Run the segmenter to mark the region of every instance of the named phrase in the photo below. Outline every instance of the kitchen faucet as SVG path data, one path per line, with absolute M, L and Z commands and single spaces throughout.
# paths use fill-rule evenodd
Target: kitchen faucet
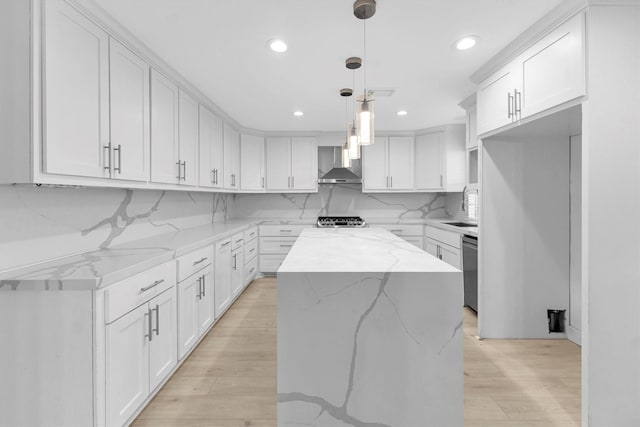
M 462 194 L 461 211 L 464 212 L 466 211 L 465 201 L 465 197 L 467 189 L 467 187 L 466 185 L 463 189 Z

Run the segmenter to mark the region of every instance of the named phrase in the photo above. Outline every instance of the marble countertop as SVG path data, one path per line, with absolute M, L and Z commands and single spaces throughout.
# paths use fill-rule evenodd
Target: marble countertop
M 0 290 L 90 290 L 101 289 L 167 261 L 177 258 L 194 250 L 243 231 L 260 222 L 252 220 L 233 220 L 222 223 L 215 223 L 155 236 L 100 250 L 88 252 L 2 273 L 0 277 Z
M 350 228 L 327 229 L 312 228 L 306 229 L 302 232 L 278 271 L 279 273 L 288 272 L 445 272 L 457 272 L 458 270 L 400 238 L 388 231 L 380 228 L 371 227 L 369 228 Z

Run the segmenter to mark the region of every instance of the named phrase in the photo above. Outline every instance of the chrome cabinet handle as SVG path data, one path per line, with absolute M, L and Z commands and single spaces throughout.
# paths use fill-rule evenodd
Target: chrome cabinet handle
M 443 176 L 441 173 L 440 178 L 440 187 L 443 187 Z
M 151 335 L 151 330 L 150 326 L 147 327 L 148 333 L 144 335 L 144 338 L 148 339 L 150 341 L 152 340 Z M 149 326 L 151 321 L 150 316 L 150 311 L 148 310 L 144 315 L 145 322 L 147 319 L 148 316 L 149 318 L 148 324 Z
M 234 264 L 233 265 L 233 269 L 234 271 L 237 270 L 237 254 L 234 254 L 233 257 Z
M 291 185 L 292 188 L 295 188 L 295 176 L 292 176 L 291 179 L 292 184 Z
M 517 118 L 517 115 L 521 113 L 521 103 L 522 93 L 514 89 L 514 118 Z
M 182 162 L 183 166 L 183 171 L 182 180 L 185 181 L 186 179 L 186 161 L 184 161 Z
M 207 260 L 208 258 L 209 257 L 204 257 L 197 261 L 194 261 L 193 264 L 194 266 L 199 264 Z
M 205 280 L 206 276 L 204 275 L 203 274 L 201 282 L 202 292 L 202 297 L 205 297 L 206 295 L 206 291 Z
M 252 267 L 250 270 L 250 274 L 251 274 L 255 271 L 255 267 Z
M 249 251 L 249 253 L 253 252 L 255 249 L 256 248 L 251 248 Z
M 263 176 L 261 179 L 261 188 L 265 188 L 265 180 Z
M 387 176 L 386 179 L 386 187 L 389 188 L 389 176 Z
M 210 181 L 213 185 L 215 183 L 214 180 L 214 171 L 212 168 L 210 175 Z
M 198 283 L 198 292 L 196 296 L 197 299 L 202 299 L 202 288 L 201 277 L 198 277 L 197 281 Z
M 513 97 L 510 92 L 509 94 L 508 92 L 508 103 L 507 101 L 508 107 L 508 118 L 512 118 L 514 114 L 513 111 Z
M 153 332 L 155 331 L 157 337 L 159 334 L 159 306 L 160 305 L 156 304 L 155 308 L 151 310 L 152 313 L 155 309 L 156 315 L 156 327 L 154 330 L 152 327 L 151 331 Z
M 118 166 L 116 167 L 114 167 L 114 171 L 117 171 L 119 175 L 120 173 L 121 175 L 121 144 L 118 144 L 117 148 L 114 148 L 113 151 L 117 151 L 118 153 Z
M 281 244 L 280 247 L 285 248 L 289 247 L 289 248 L 293 246 L 291 244 L 285 245 Z
M 141 292 L 145 292 L 150 289 L 164 282 L 164 279 L 160 279 L 162 280 L 158 280 L 154 281 L 151 285 L 144 287 L 140 289 Z
M 228 241 L 226 242 L 222 244 L 221 243 L 221 247 L 224 247 L 230 244 L 231 242 L 232 241 Z
M 104 166 L 103 169 L 109 171 L 110 175 L 111 173 L 111 166 L 112 168 L 111 159 L 111 151 L 112 145 L 110 141 L 107 145 L 103 146 L 103 150 L 106 150 L 107 152 L 107 166 Z
M 404 231 L 400 229 L 393 229 L 389 231 L 392 231 L 390 232 L 397 233 L 395 232 L 401 233 Z
M 390 187 L 393 188 L 393 178 L 394 177 L 390 176 Z
M 284 232 L 289 233 L 293 231 L 290 229 L 280 229 L 281 234 L 282 233 L 286 233 Z
M 178 162 L 176 162 L 177 167 L 178 165 L 178 176 L 176 177 L 178 180 L 179 182 L 182 178 L 181 177 L 181 163 L 179 160 Z

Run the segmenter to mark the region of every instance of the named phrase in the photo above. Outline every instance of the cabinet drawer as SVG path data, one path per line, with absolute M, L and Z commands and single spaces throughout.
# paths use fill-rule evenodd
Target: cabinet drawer
M 177 259 L 178 278 L 177 281 L 181 282 L 190 276 L 201 270 L 213 262 L 213 246 L 210 245 L 203 248 L 196 250 Z
M 430 226 L 426 226 L 426 230 L 425 232 L 427 237 L 431 238 L 443 243 L 447 244 L 456 248 L 461 248 L 460 238 L 460 234 L 450 231 L 444 230 Z
M 260 254 L 281 254 L 286 255 L 290 250 L 293 245 L 297 239 L 296 237 L 260 237 Z
M 387 224 L 383 224 L 378 226 L 391 232 L 396 235 L 401 237 L 406 236 L 423 236 L 423 225 L 413 224 L 415 225 Z
M 244 231 L 244 238 L 245 244 L 250 241 L 256 239 L 258 236 L 258 228 L 256 227 L 252 227 L 247 230 Z
M 251 260 L 257 256 L 258 250 L 258 239 L 254 239 L 245 244 L 244 249 L 244 256 L 245 264 L 248 264 Z
M 260 225 L 260 236 L 270 236 L 274 237 L 283 236 L 298 236 L 304 228 L 308 228 L 311 226 L 301 225 Z
M 256 277 L 257 273 L 257 264 L 258 258 L 254 257 L 252 260 L 245 264 L 244 273 L 245 277 L 244 279 L 244 283 L 245 287 L 248 284 Z
M 140 273 L 109 287 L 105 292 L 105 319 L 106 323 L 110 323 L 137 307 L 153 298 L 176 284 L 176 264 L 174 260 Z
M 240 247 L 244 244 L 244 233 L 238 233 L 232 236 L 232 241 L 231 245 L 233 251 Z
M 286 257 L 286 255 L 260 255 L 259 263 L 261 272 L 270 273 L 276 273 L 282 263 Z

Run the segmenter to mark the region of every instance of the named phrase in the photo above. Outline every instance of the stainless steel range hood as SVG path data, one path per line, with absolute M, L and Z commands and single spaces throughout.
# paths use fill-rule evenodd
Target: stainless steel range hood
M 318 184 L 362 184 L 362 178 L 348 168 L 341 167 L 340 163 L 341 159 L 341 147 L 321 147 L 319 149 L 332 150 L 331 154 L 333 158 L 333 165 L 334 167 L 318 179 Z M 329 153 L 322 153 L 322 151 L 318 154 L 325 154 L 329 155 Z M 337 157 L 338 161 L 335 161 Z

